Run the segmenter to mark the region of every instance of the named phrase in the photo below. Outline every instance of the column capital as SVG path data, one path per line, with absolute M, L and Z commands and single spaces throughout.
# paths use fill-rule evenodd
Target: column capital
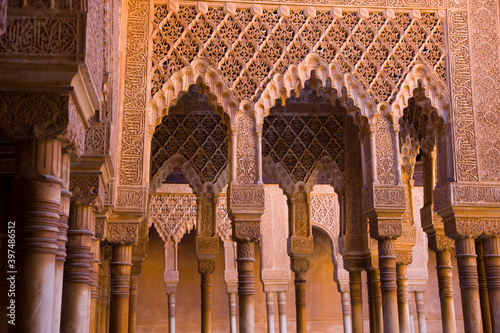
M 198 270 L 199 274 L 212 274 L 215 270 L 215 258 L 206 257 L 200 258 L 199 256 L 198 261 Z
M 260 218 L 264 211 L 264 202 L 265 196 L 263 184 L 251 184 L 229 183 L 228 190 L 229 199 L 228 203 L 229 215 L 234 222 L 241 221 L 239 220 L 260 222 Z
M 366 262 L 366 258 L 344 258 L 344 269 L 345 269 L 350 272 L 359 272 L 365 270 L 367 267 Z
M 73 195 L 71 199 L 74 203 L 94 206 L 97 211 L 101 211 L 104 205 L 104 184 L 103 184 L 100 171 L 72 171 L 70 177 L 70 188 L 69 188 Z
M 139 222 L 121 222 L 109 221 L 107 231 L 107 239 L 110 244 L 115 245 L 134 245 L 138 242 Z
M 289 255 L 294 257 L 303 256 L 309 257 L 313 252 L 313 236 L 306 237 L 296 236 L 291 235 L 287 240 L 287 250 Z
M 215 256 L 219 251 L 219 239 L 217 236 L 213 237 L 208 237 L 196 236 L 196 252 L 198 256 L 198 257 L 203 256 Z

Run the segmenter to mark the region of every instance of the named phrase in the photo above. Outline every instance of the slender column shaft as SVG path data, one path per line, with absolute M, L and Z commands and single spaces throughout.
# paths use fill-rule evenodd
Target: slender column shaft
M 89 332 L 90 328 L 90 318 L 91 314 L 90 310 L 91 290 L 92 277 L 91 276 L 93 257 L 91 252 L 93 232 L 93 226 L 95 221 L 93 207 L 88 205 L 76 204 L 72 204 L 70 213 L 69 224 L 67 248 L 67 259 L 65 264 L 64 277 L 61 322 L 61 330 L 75 332 Z
M 27 139 L 16 142 L 16 174 L 14 184 L 14 194 L 13 203 L 15 224 L 8 224 L 9 230 L 15 230 L 15 248 L 17 261 L 13 267 L 9 266 L 9 270 L 18 271 L 24 274 L 17 276 L 13 275 L 16 280 L 16 331 L 23 332 L 50 332 L 53 318 L 55 261 L 58 248 L 57 235 L 59 231 L 61 190 L 63 181 L 60 179 L 61 153 L 60 141 L 44 139 Z M 13 277 L 9 273 L 8 278 Z
M 415 333 L 414 316 L 414 311 L 413 307 L 412 300 L 411 296 L 409 295 L 410 304 L 409 305 L 409 311 L 410 327 L 410 331 L 411 333 Z
M 369 271 L 368 272 L 368 296 L 369 300 L 370 320 L 370 333 L 383 333 L 383 320 L 382 299 L 380 285 L 380 273 L 379 269 L 374 269 Z
M 251 241 L 237 241 L 237 255 L 238 277 L 239 312 L 239 321 L 240 333 L 252 333 L 255 331 L 254 310 L 254 295 L 255 291 L 254 282 L 254 243 Z
M 378 239 L 379 253 L 379 261 L 380 275 L 382 299 L 383 314 L 384 332 L 387 333 L 395 333 L 399 332 L 398 313 L 396 274 L 396 255 L 394 247 L 394 240 L 390 239 Z
M 500 332 L 500 239 L 499 235 L 494 237 L 488 238 L 483 241 L 484 251 L 483 255 L 484 259 L 487 283 L 489 304 L 492 330 L 494 332 Z
M 168 294 L 168 304 L 169 326 L 169 333 L 175 333 L 175 293 L 170 293 L 172 294 Z
M 70 201 L 71 193 L 65 189 L 61 189 L 61 213 L 59 223 L 59 231 L 57 236 L 58 242 L 58 251 L 56 256 L 54 282 L 54 296 L 52 328 L 52 333 L 60 333 L 62 296 L 63 288 L 64 264 L 66 260 L 66 250 L 67 234 L 70 205 Z M 64 154 L 63 163 L 66 158 L 69 165 L 69 155 Z
M 236 310 L 237 302 L 236 293 L 230 293 L 228 294 L 229 298 L 229 305 L 230 325 L 230 333 L 237 333 L 237 323 L 236 314 L 237 314 Z
M 424 299 L 423 292 L 418 291 L 414 293 L 415 297 L 416 308 L 417 312 L 418 322 L 419 333 L 427 333 L 424 306 Z
M 457 332 L 455 316 L 455 311 L 453 297 L 453 283 L 452 276 L 451 253 L 450 251 L 441 251 L 436 253 L 437 271 L 439 288 L 439 292 L 441 308 L 442 327 L 444 333 L 455 333 Z
M 479 291 L 480 293 L 481 309 L 483 325 L 483 329 L 484 333 L 491 333 L 492 331 L 489 303 L 488 296 L 488 290 L 486 274 L 484 261 L 483 254 L 483 242 L 480 240 L 476 242 L 477 263 L 478 271 Z
M 463 313 L 464 317 L 464 325 L 466 333 L 478 333 L 483 331 L 481 312 L 481 307 L 479 293 L 479 287 L 477 266 L 474 239 L 467 237 L 455 241 L 456 245 L 456 253 L 462 300 Z
M 286 309 L 286 294 L 283 292 L 278 292 L 278 301 L 279 321 L 279 327 L 280 333 L 287 333 Z
M 349 277 L 350 293 L 351 301 L 352 323 L 352 333 L 363 333 L 363 322 L 362 299 L 362 282 L 361 271 L 349 271 Z
M 352 333 L 351 316 L 351 314 L 350 293 L 344 290 L 341 294 L 342 308 L 343 320 L 344 332 L 347 333 Z
M 90 316 L 90 333 L 96 333 L 98 326 L 98 315 L 99 309 L 98 307 L 100 291 L 99 293 L 100 257 L 100 240 L 94 238 L 92 246 L 92 252 L 94 257 L 93 262 L 91 273 L 92 280 L 91 281 L 91 293 Z
M 118 244 L 113 246 L 112 250 L 111 275 L 110 309 L 109 328 L 109 332 L 118 333 L 128 333 L 129 318 L 130 282 L 132 259 L 132 245 L 126 245 Z
M 267 319 L 268 333 L 273 333 L 275 332 L 274 309 L 274 293 L 270 292 L 266 292 L 266 305 Z
M 129 314 L 129 327 L 128 332 L 131 333 L 135 333 L 136 331 L 137 306 L 138 288 L 138 280 L 139 276 L 137 275 L 131 275 L 130 288 Z
M 108 256 L 109 250 L 109 245 L 102 248 L 103 256 L 102 266 L 101 289 L 101 313 L 99 327 L 99 333 L 105 333 L 108 331 L 109 323 L 109 303 L 110 293 L 109 289 L 110 285 L 110 265 Z
M 409 307 L 408 288 L 407 269 L 407 265 L 403 264 L 398 264 L 396 268 L 397 268 L 397 284 L 398 292 L 397 290 L 398 302 L 399 326 L 400 333 L 410 333 L 410 320 Z
M 212 287 L 211 278 L 211 274 L 207 273 L 203 273 L 201 276 L 201 309 L 202 313 L 201 324 L 203 333 L 211 333 L 211 293 Z
M 306 323 L 306 283 L 305 272 L 295 272 L 295 278 L 294 282 L 295 286 L 296 310 L 296 321 L 297 333 L 303 333 L 307 332 Z

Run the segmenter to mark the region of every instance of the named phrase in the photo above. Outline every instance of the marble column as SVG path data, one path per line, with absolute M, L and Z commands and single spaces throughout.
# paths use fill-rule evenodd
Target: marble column
M 254 249 L 255 245 L 253 241 L 237 241 L 237 255 L 238 277 L 239 314 L 239 321 L 240 333 L 253 333 L 255 330 L 254 303 L 254 295 L 255 291 L 254 282 Z
M 201 277 L 201 333 L 211 333 L 211 305 L 212 293 L 211 295 L 212 287 L 212 274 L 215 269 L 215 259 L 209 258 L 211 259 L 198 259 L 198 270 Z
M 62 159 L 62 176 L 64 187 L 61 192 L 60 219 L 58 229 L 59 231 L 57 236 L 58 244 L 58 248 L 55 265 L 54 286 L 53 320 L 52 321 L 52 333 L 58 333 L 60 332 L 62 296 L 63 288 L 64 265 L 66 258 L 66 248 L 67 236 L 68 222 L 70 210 L 70 202 L 72 194 L 69 191 L 70 165 L 70 155 L 63 152 Z
M 457 332 L 455 316 L 455 312 L 453 296 L 454 295 L 453 288 L 452 266 L 451 259 L 451 254 L 450 250 L 444 250 L 436 252 L 437 273 L 438 277 L 439 293 L 441 308 L 441 314 L 443 333 L 455 333 Z
M 399 328 L 400 333 L 410 333 L 410 326 L 409 301 L 409 295 L 407 273 L 407 264 L 396 264 L 397 276 L 397 288 L 398 306 Z
M 379 250 L 379 261 L 380 275 L 382 299 L 384 333 L 394 333 L 399 332 L 398 309 L 396 275 L 396 254 L 394 246 L 394 239 L 383 238 L 378 240 Z
M 100 240 L 94 237 L 92 243 L 92 248 L 93 260 L 91 272 L 91 292 L 90 315 L 90 328 L 89 332 L 92 333 L 96 332 L 98 327 L 99 303 L 100 292 L 99 288 L 100 282 L 99 280 L 100 276 Z
M 367 271 L 368 296 L 370 325 L 370 333 L 383 333 L 383 319 L 382 298 L 380 286 L 380 273 L 378 268 Z
M 71 205 L 68 234 L 67 251 L 67 256 L 64 273 L 63 294 L 61 320 L 61 330 L 75 332 L 89 332 L 90 328 L 90 317 L 91 285 L 92 279 L 91 274 L 93 258 L 91 250 L 95 219 L 94 211 L 94 207 L 88 204 L 83 204 L 78 201 L 74 201 Z
M 141 273 L 142 264 L 142 260 L 133 260 L 133 265 L 131 271 L 130 289 L 129 310 L 129 326 L 128 333 L 136 333 L 137 304 L 138 290 L 138 280 Z
M 357 271 L 349 271 L 349 281 L 351 302 L 352 322 L 352 333 L 363 333 L 363 322 L 362 299 L 362 282 L 361 271 Z
M 425 315 L 424 302 L 424 298 L 423 291 L 414 291 L 416 307 L 417 312 L 418 322 L 419 333 L 427 333 Z
M 14 196 L 13 201 L 16 243 L 16 257 L 17 261 L 15 267 L 9 267 L 9 271 L 16 271 L 23 274 L 17 276 L 16 287 L 16 329 L 20 332 L 50 332 L 52 327 L 54 304 L 54 280 L 56 255 L 58 250 L 58 237 L 60 218 L 61 191 L 63 184 L 61 177 L 61 142 L 54 139 L 25 139 L 16 141 L 16 173 L 14 183 Z
M 175 333 L 175 309 L 176 305 L 175 296 L 175 292 L 172 292 L 167 294 L 168 298 L 168 305 L 169 325 L 169 333 Z
M 129 317 L 129 305 L 132 258 L 132 244 L 124 244 L 113 244 L 112 251 L 112 259 L 110 264 L 111 268 L 111 280 L 110 303 L 110 308 L 109 331 L 115 333 L 128 333 Z
M 342 291 L 341 293 L 342 311 L 343 321 L 344 333 L 352 333 L 351 313 L 350 294 L 348 291 Z
M 492 331 L 490 313 L 488 294 L 488 289 L 486 275 L 484 260 L 483 255 L 483 244 L 482 240 L 477 240 L 476 243 L 477 265 L 478 269 L 478 277 L 480 294 L 481 308 L 482 317 L 483 325 L 483 329 L 484 333 L 491 333 Z
M 230 333 L 237 333 L 237 322 L 236 317 L 237 313 L 236 309 L 237 303 L 237 294 L 235 293 L 230 293 L 228 294 L 229 298 L 229 305 L 230 325 Z
M 267 321 L 268 333 L 274 333 L 275 331 L 274 309 L 274 293 L 272 292 L 266 292 L 266 305 Z
M 479 292 L 479 287 L 477 266 L 475 244 L 474 239 L 469 237 L 465 237 L 455 240 L 457 261 L 460 284 L 464 319 L 465 333 L 479 333 L 483 331 L 481 312 L 481 308 Z
M 292 256 L 291 261 L 292 270 L 295 274 L 294 284 L 295 286 L 296 319 L 296 329 L 297 333 L 307 333 L 306 310 L 306 274 L 309 269 L 309 265 L 310 263 L 308 258 L 297 258 Z
M 280 333 L 287 333 L 287 329 L 286 310 L 286 296 L 285 292 L 278 292 L 278 303 L 279 323 L 279 329 Z
M 487 284 L 492 331 L 495 332 L 500 332 L 500 236 L 487 237 L 483 242 L 483 248 L 484 252 L 483 255 L 485 267 Z
M 105 244 L 101 244 L 101 251 L 102 273 L 100 280 L 101 284 L 100 309 L 101 313 L 99 322 L 99 326 L 98 333 L 107 333 L 109 329 L 109 316 L 110 294 L 110 261 L 112 254 L 112 246 Z

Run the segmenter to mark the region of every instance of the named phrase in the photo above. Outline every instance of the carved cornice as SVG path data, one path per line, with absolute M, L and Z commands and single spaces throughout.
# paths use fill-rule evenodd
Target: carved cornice
M 500 219 L 498 218 L 478 217 L 480 218 L 462 217 L 454 217 L 453 219 L 445 222 L 445 232 L 447 236 L 455 240 L 460 239 L 465 237 L 476 238 L 482 235 L 492 236 L 496 236 L 500 235 Z
M 51 63 L 64 61 L 76 63 L 84 61 L 85 43 L 85 30 L 86 18 L 85 13 L 77 10 L 47 10 L 35 8 L 14 8 L 10 7 L 7 19 L 6 33 L 0 37 L 0 59 L 11 62 L 18 61 L 30 61 L 40 63 Z
M 109 243 L 113 245 L 134 245 L 138 242 L 139 222 L 117 222 L 111 221 L 108 224 L 107 238 Z
M 2 92 L 0 95 L 0 127 L 4 132 L 8 136 L 15 139 L 32 138 L 48 138 L 66 134 L 69 121 L 69 95 L 64 93 L 60 94 L 55 93 L 51 94 L 32 94 L 12 93 Z

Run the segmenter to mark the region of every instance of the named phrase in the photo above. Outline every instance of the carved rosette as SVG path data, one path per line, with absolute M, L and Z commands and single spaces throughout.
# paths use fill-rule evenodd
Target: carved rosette
M 73 195 L 71 201 L 75 203 L 86 205 L 92 205 L 98 212 L 103 209 L 104 201 L 104 186 L 102 182 L 101 172 L 75 172 L 77 171 L 71 173 L 70 180 L 70 190 Z
M 6 135 L 14 139 L 31 138 L 49 138 L 66 133 L 69 120 L 69 96 L 66 94 L 31 94 L 9 93 L 3 92 L 0 96 L 0 127 Z
M 139 224 L 138 222 L 109 222 L 108 225 L 108 229 L 107 233 L 108 237 L 108 242 L 113 245 L 132 245 L 136 244 L 138 240 Z

